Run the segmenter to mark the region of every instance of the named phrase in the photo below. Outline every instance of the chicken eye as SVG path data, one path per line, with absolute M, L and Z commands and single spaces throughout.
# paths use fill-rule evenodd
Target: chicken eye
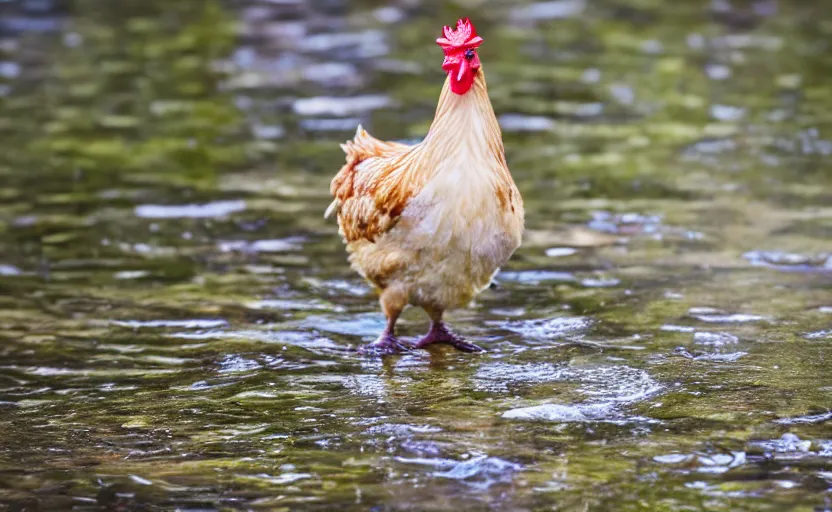
M 465 51 L 464 55 L 467 60 L 472 60 L 475 54 L 475 53 L 473 49 L 469 49 Z

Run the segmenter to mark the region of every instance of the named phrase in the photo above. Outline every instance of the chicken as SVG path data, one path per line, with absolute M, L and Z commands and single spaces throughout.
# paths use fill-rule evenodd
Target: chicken
M 437 39 L 444 52 L 443 68 L 447 76 L 429 132 L 421 143 L 413 145 L 379 141 L 359 126 L 353 140 L 342 145 L 347 160 L 330 184 L 334 199 L 324 216 L 335 214 L 353 268 L 376 288 L 388 324 L 378 339 L 361 350 L 368 353 L 389 354 L 444 342 L 469 353 L 483 350 L 450 330 L 443 322 L 443 312 L 468 305 L 475 296 L 489 286 L 495 274 L 520 245 L 524 226 L 523 201 L 506 164 L 501 132 L 487 92 L 485 76 L 476 50 L 483 41 L 468 18 L 458 21 L 456 30 L 444 26 L 444 37 Z M 408 304 L 423 308 L 431 319 L 430 332 L 412 348 L 395 337 L 395 324 L 400 314 Z

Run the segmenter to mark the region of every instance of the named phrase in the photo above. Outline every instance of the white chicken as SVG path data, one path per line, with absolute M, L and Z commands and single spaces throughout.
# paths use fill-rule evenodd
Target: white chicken
M 325 216 L 336 213 L 340 232 L 348 248 L 350 264 L 378 290 L 387 325 L 381 336 L 362 351 L 384 354 L 394 353 L 414 348 L 395 338 L 395 323 L 407 304 L 424 308 L 431 320 L 430 332 L 414 346 L 419 349 L 435 343 L 447 343 L 462 351 L 473 352 L 483 350 L 449 330 L 443 322 L 444 311 L 466 306 L 478 293 L 489 286 L 494 275 L 520 245 L 524 226 L 523 202 L 506 163 L 501 131 L 487 92 L 486 81 L 477 50 L 483 41 L 468 18 L 458 21 L 456 30 L 444 26 L 444 37 L 437 39 L 445 54 L 442 68 L 448 73 L 430 130 L 422 142 L 412 145 L 377 140 L 359 126 L 354 139 L 343 145 L 347 161 L 332 181 L 331 190 L 334 199 Z

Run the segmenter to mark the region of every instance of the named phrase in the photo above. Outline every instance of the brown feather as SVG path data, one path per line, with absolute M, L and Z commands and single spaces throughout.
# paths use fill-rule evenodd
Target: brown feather
M 333 203 L 338 212 L 338 223 L 345 241 L 349 243 L 362 239 L 372 242 L 395 225 L 405 208 L 409 199 L 416 194 L 424 183 L 414 165 L 418 165 L 418 146 L 410 146 L 394 142 L 387 142 L 376 139 L 359 126 L 355 138 L 342 146 L 346 154 L 346 162 L 332 181 L 330 189 L 335 199 Z

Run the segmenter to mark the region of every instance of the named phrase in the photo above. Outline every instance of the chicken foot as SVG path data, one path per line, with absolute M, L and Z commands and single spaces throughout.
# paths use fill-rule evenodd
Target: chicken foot
M 359 353 L 370 355 L 392 355 L 411 350 L 411 346 L 400 341 L 395 335 L 395 325 L 399 316 L 407 304 L 407 295 L 400 290 L 395 288 L 387 288 L 382 293 L 380 299 L 381 306 L 387 319 L 387 323 L 383 332 L 374 342 L 359 348 Z
M 369 344 L 359 348 L 359 353 L 367 355 L 394 355 L 411 350 L 412 347 L 399 340 L 394 334 L 392 330 L 388 327 L 384 331 L 376 340 Z
M 449 344 L 458 350 L 469 353 L 480 352 L 485 352 L 485 350 L 477 345 L 466 341 L 463 337 L 451 331 L 442 320 L 442 312 L 427 311 L 431 318 L 431 326 L 428 334 L 419 341 L 413 348 L 422 349 L 432 344 L 441 343 Z

